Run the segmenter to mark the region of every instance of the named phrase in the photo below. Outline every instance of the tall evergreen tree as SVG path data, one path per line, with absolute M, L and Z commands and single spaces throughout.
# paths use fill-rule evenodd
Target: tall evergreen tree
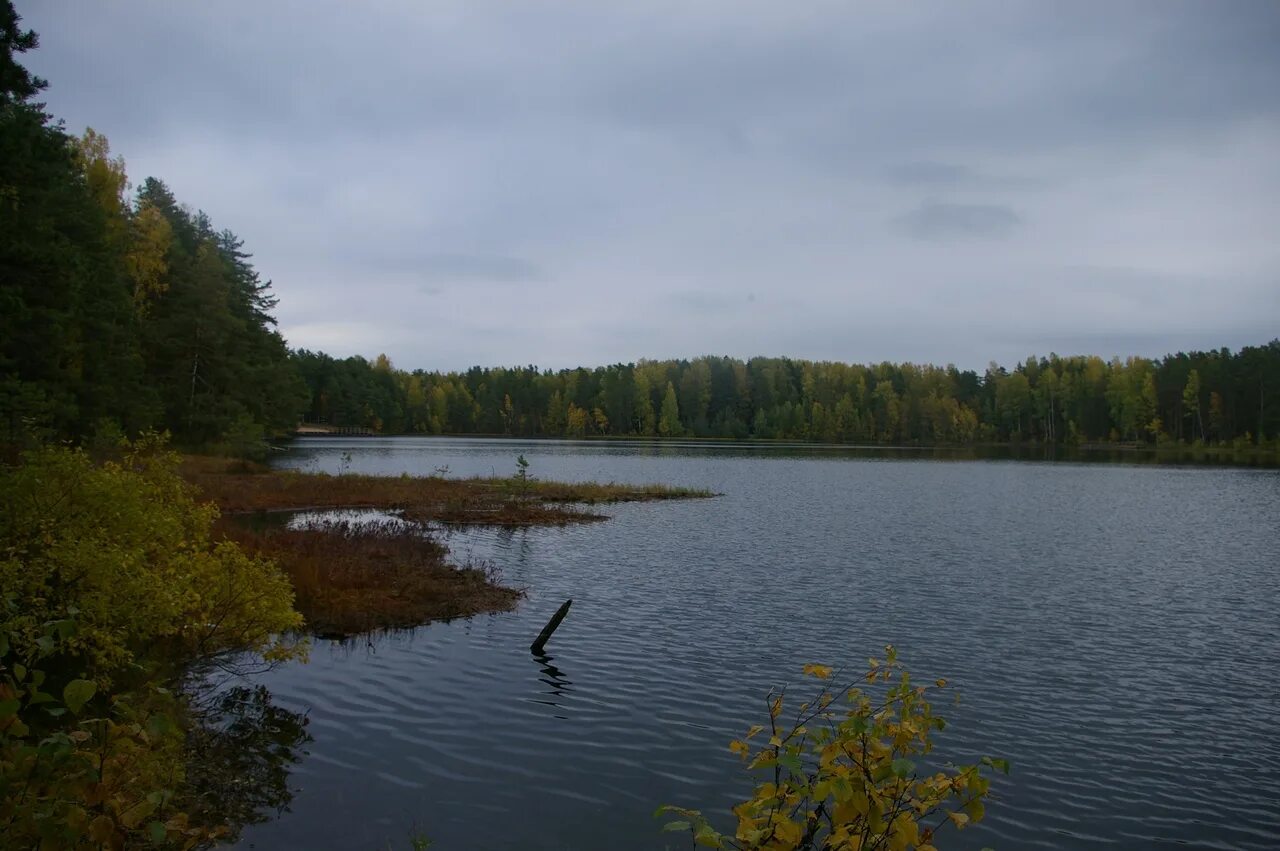
M 120 243 L 112 239 L 108 210 L 98 202 L 77 145 L 33 100 L 45 83 L 23 69 L 16 56 L 39 44 L 33 32 L 21 30 L 20 19 L 9 2 L 0 3 L 0 424 L 6 444 L 13 445 L 31 431 L 67 437 L 85 433 L 101 418 L 115 418 L 140 427 L 147 419 L 139 358 L 125 286 Z
M 133 204 L 125 196 L 127 179 L 122 158 L 112 156 L 106 137 L 89 129 L 80 139 L 70 136 L 33 100 L 45 84 L 23 68 L 16 56 L 37 46 L 36 34 L 23 29 L 10 1 L 0 2 L 0 431 L 10 448 L 34 434 L 78 439 L 110 422 L 129 431 L 163 424 L 182 442 L 199 443 L 290 429 L 306 404 L 307 392 L 270 314 L 277 303 L 235 234 L 215 231 L 206 217 L 183 208 L 160 180 L 146 179 Z

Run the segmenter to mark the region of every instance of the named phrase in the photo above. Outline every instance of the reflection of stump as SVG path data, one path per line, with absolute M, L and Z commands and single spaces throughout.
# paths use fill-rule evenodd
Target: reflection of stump
M 532 652 L 537 653 L 541 651 L 544 645 L 558 627 L 565 617 L 572 603 L 572 598 L 563 603 L 558 609 L 530 646 Z

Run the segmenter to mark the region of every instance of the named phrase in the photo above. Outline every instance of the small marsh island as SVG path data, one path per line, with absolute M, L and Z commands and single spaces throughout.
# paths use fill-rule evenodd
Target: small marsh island
M 248 552 L 273 559 L 291 579 L 297 607 L 311 631 L 330 637 L 372 630 L 413 627 L 430 621 L 512 609 L 522 591 L 502 584 L 499 567 L 490 563 L 458 564 L 450 560 L 449 550 L 433 538 L 432 529 L 476 527 L 523 528 L 599 522 L 609 520 L 598 508 L 609 504 L 708 498 L 715 495 L 708 490 L 660 485 L 545 481 L 531 476 L 523 465 L 509 478 L 447 478 L 443 476 L 380 476 L 276 470 L 256 463 L 190 455 L 182 463 L 182 475 L 221 509 L 217 530 Z M 313 521 L 298 525 L 270 521 L 271 515 L 314 515 Z

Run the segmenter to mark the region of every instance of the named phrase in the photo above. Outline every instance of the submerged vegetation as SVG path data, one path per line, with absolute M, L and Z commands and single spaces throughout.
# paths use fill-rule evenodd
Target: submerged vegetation
M 934 733 L 945 729 L 945 719 L 935 714 L 928 695 L 948 688 L 945 679 L 917 685 L 899 661 L 894 647 L 887 646 L 885 660 L 869 659 L 867 672 L 839 688 L 823 688 L 787 713 L 785 689 L 767 697 L 768 722 L 751 727 L 743 738 L 728 745 L 752 771 L 765 776 L 748 799 L 732 809 L 738 823 L 730 833 L 722 833 L 698 810 L 665 805 L 657 813 L 682 816 L 665 824 L 664 831 L 689 831 L 696 845 L 715 848 L 826 851 L 857 849 L 864 851 L 935 851 L 936 834 L 946 826 L 962 829 L 983 819 L 992 771 L 1010 772 L 1008 761 L 986 757 L 975 765 L 946 765 L 931 757 Z M 826 665 L 805 665 L 805 674 L 825 681 L 841 675 Z

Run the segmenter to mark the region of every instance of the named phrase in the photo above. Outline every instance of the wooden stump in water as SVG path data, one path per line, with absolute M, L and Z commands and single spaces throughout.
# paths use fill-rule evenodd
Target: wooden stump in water
M 544 645 L 558 627 L 565 617 L 572 603 L 572 598 L 562 604 L 539 634 L 535 640 L 530 646 L 531 652 L 536 653 L 541 652 Z

